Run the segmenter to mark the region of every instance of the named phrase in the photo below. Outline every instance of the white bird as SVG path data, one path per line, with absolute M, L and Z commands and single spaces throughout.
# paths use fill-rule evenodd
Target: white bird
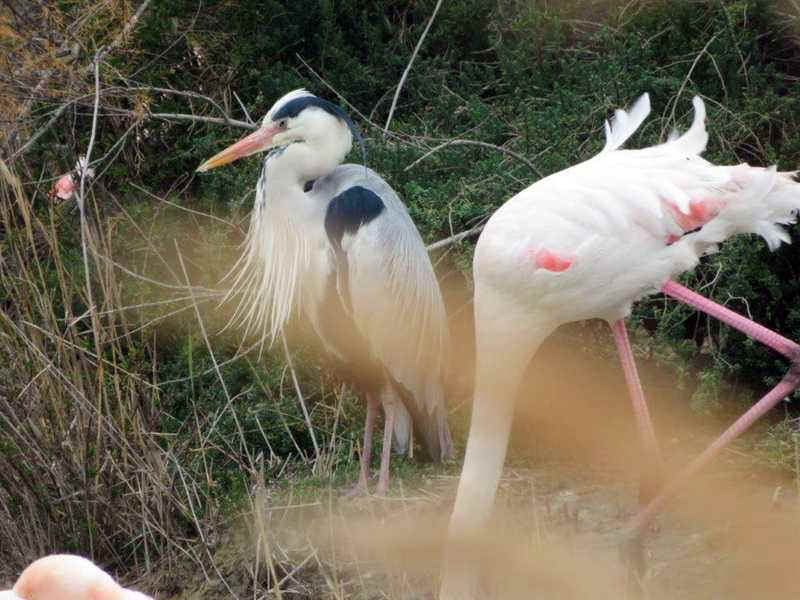
M 76 555 L 58 554 L 39 558 L 23 570 L 11 590 L 0 591 L 0 600 L 152 600 L 152 598 L 140 592 L 122 587 L 107 573 L 88 559 Z
M 242 294 L 234 319 L 242 324 L 246 334 L 255 333 L 274 341 L 295 310 L 309 321 L 328 354 L 338 361 L 345 375 L 366 398 L 367 411 L 358 489 L 366 492 L 374 424 L 379 401 L 385 412 L 384 441 L 377 493 L 386 494 L 389 478 L 389 455 L 394 431 L 395 450 L 406 453 L 412 446 L 415 429 L 433 461 L 452 455 L 442 380 L 448 337 L 446 317 L 439 286 L 424 244 L 401 199 L 378 174 L 362 165 L 340 164 L 351 148 L 353 136 L 364 145 L 350 118 L 338 107 L 301 89 L 288 93 L 276 101 L 256 131 L 203 163 L 197 171 L 204 171 L 254 153 L 272 149 L 263 162 L 244 253 L 235 267 L 231 294 Z
M 793 180 L 795 173 L 781 173 L 772 168 L 713 165 L 699 156 L 706 146 L 705 109 L 700 97 L 693 100 L 695 115 L 690 129 L 682 136 L 673 135 L 663 144 L 638 150 L 619 149 L 650 112 L 649 99 L 645 93 L 628 113 L 619 109 L 612 124 L 606 123 L 606 147 L 591 159 L 544 178 L 511 198 L 492 215 L 479 239 L 474 256 L 476 347 L 476 380 L 471 424 L 463 467 L 450 524 L 451 541 L 480 531 L 490 515 L 504 461 L 515 402 L 523 372 L 541 343 L 561 324 L 592 318 L 605 319 L 612 328 L 625 371 L 646 455 L 657 472 L 661 460 L 623 324 L 634 301 L 660 290 L 733 325 L 786 355 L 794 363 L 784 380 L 648 504 L 633 523 L 637 531 L 685 479 L 752 422 L 800 384 L 800 346 L 676 284 L 670 278 L 696 266 L 701 255 L 715 251 L 717 244 L 737 233 L 756 233 L 773 249 L 790 238 L 781 225 L 793 223 L 800 205 L 800 185 Z M 452 553 L 446 559 L 439 599 L 463 600 L 477 597 L 478 567 Z

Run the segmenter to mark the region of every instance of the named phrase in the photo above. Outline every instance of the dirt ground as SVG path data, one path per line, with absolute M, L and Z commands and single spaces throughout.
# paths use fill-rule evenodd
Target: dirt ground
M 776 599 L 800 597 L 800 578 L 795 577 L 800 553 L 800 503 L 794 481 L 784 475 L 765 474 L 725 461 L 706 472 L 655 521 L 644 542 L 645 570 L 640 581 L 624 566 L 620 553 L 625 527 L 637 507 L 637 479 L 615 470 L 586 469 L 585 465 L 563 462 L 508 468 L 501 483 L 494 520 L 486 536 L 473 542 L 468 551 L 479 558 L 484 596 L 504 599 L 635 598 L 659 600 Z M 215 566 L 204 573 L 189 565 L 142 584 L 144 588 L 156 589 L 159 598 L 273 598 L 435 599 L 447 518 L 455 492 L 456 476 L 434 475 L 412 487 L 401 486 L 391 498 L 347 498 L 338 490 L 321 491 L 316 500 L 291 501 L 278 506 L 267 492 L 256 498 L 254 513 L 245 515 L 214 552 Z M 281 581 L 281 596 L 272 587 L 275 580 Z

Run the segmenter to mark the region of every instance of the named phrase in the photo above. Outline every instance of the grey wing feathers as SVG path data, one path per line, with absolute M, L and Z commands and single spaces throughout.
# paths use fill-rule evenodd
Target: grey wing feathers
M 424 244 L 403 203 L 388 184 L 374 172 L 360 165 L 343 165 L 336 170 L 337 187 L 360 186 L 372 191 L 383 201 L 385 212 L 379 217 L 361 226 L 355 234 L 343 234 L 341 245 L 347 256 L 349 288 L 354 322 L 369 345 L 371 353 L 385 366 L 392 378 L 406 389 L 419 410 L 425 413 L 427 421 L 438 422 L 446 417 L 442 377 L 449 342 L 445 309 L 436 277 Z M 449 439 L 440 445 L 447 455 Z

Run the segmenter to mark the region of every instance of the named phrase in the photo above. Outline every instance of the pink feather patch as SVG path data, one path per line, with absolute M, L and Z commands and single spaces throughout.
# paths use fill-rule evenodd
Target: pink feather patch
M 562 272 L 569 268 L 573 262 L 573 258 L 559 255 L 545 248 L 536 251 L 534 257 L 536 266 L 552 272 Z
M 724 206 L 724 202 L 717 198 L 711 196 L 700 199 L 691 199 L 688 213 L 683 213 L 673 202 L 666 200 L 665 202 L 677 224 L 685 231 L 690 231 L 702 226 L 716 216 Z

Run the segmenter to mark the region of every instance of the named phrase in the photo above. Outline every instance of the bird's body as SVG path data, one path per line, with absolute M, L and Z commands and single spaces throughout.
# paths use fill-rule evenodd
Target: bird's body
M 584 162 L 544 178 L 510 199 L 491 216 L 477 244 L 474 264 L 480 289 L 493 288 L 514 295 L 514 304 L 536 312 L 536 323 L 550 321 L 555 325 L 596 317 L 613 321 L 627 316 L 634 301 L 659 289 L 668 278 L 695 267 L 700 257 L 733 233 L 761 233 L 772 249 L 789 238 L 778 226 L 797 204 L 797 195 L 783 193 L 795 185 L 790 174 L 745 165 L 716 166 L 698 156 L 707 142 L 702 104 L 696 103 L 697 111 L 693 127 L 679 138 L 643 150 L 622 150 L 612 146 Z M 632 132 L 616 141 L 621 144 Z
M 378 174 L 362 165 L 340 164 L 352 143 L 352 125 L 338 108 L 300 89 L 277 100 L 256 136 L 268 137 L 268 145 L 259 139 L 258 149 L 275 148 L 266 158 L 256 189 L 256 199 L 244 252 L 235 268 L 231 292 L 241 298 L 233 318 L 249 332 L 274 340 L 295 312 L 307 319 L 327 352 L 341 367 L 340 371 L 367 398 L 368 410 L 360 485 L 364 488 L 375 407 L 381 402 L 387 415 L 387 431 L 394 431 L 395 446 L 400 452 L 409 449 L 415 427 L 429 455 L 435 460 L 450 456 L 451 444 L 446 418 L 442 373 L 447 343 L 446 314 L 437 281 L 422 240 L 400 198 Z M 389 437 L 385 434 L 379 493 L 387 490 Z
M 46 556 L 34 561 L 22 572 L 11 590 L 0 591 L 0 600 L 153 600 L 141 592 L 122 587 L 108 574 L 88 559 L 74 555 L 60 554 Z
M 624 365 L 626 350 L 632 362 L 623 321 L 635 301 L 658 290 L 672 277 L 695 266 L 702 255 L 715 250 L 718 243 L 737 233 L 759 233 L 772 248 L 790 240 L 779 224 L 792 223 L 800 206 L 800 188 L 791 174 L 746 165 L 716 166 L 699 157 L 707 142 L 702 101 L 695 99 L 695 119 L 689 131 L 660 145 L 640 150 L 618 149 L 650 111 L 646 94 L 628 113 L 619 110 L 612 128 L 607 126 L 607 147 L 591 159 L 538 181 L 506 202 L 489 220 L 477 244 L 474 257 L 476 344 L 476 379 L 471 428 L 451 524 L 451 535 L 458 536 L 480 529 L 488 519 L 503 466 L 515 400 L 523 372 L 541 343 L 561 324 L 591 318 L 605 319 L 612 325 Z M 475 598 L 477 577 L 475 565 L 458 566 L 455 561 L 444 574 L 441 600 Z M 643 439 L 655 458 L 657 448 L 646 411 L 640 422 Z M 636 408 L 638 380 L 634 369 L 629 383 Z

